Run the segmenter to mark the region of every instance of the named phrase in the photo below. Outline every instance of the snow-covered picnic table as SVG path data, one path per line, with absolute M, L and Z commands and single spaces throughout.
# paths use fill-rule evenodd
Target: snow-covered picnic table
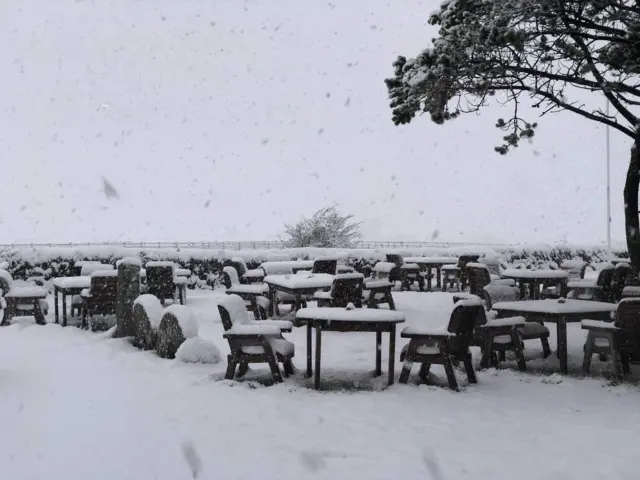
M 394 381 L 395 347 L 396 325 L 405 321 L 405 316 L 402 312 L 388 310 L 356 308 L 351 309 L 330 307 L 322 308 L 303 308 L 297 311 L 294 322 L 295 326 L 307 325 L 307 377 L 311 376 L 313 372 L 312 367 L 312 329 L 315 329 L 315 344 L 316 342 L 314 385 L 317 390 L 320 386 L 321 356 L 321 331 L 350 332 L 376 332 L 376 375 L 381 375 L 381 357 L 382 333 L 389 333 L 389 349 L 388 384 L 392 385 Z
M 558 355 L 560 363 L 560 369 L 562 373 L 567 373 L 568 368 L 567 355 L 567 323 L 576 323 L 584 319 L 605 320 L 611 320 L 611 313 L 617 309 L 617 304 L 581 300 L 547 299 L 543 300 L 530 300 L 511 302 L 497 302 L 491 308 L 498 312 L 498 318 L 522 316 L 529 321 L 556 323 L 557 333 Z
M 277 311 L 277 293 L 278 291 L 295 296 L 295 301 L 292 310 L 298 310 L 304 301 L 303 297 L 314 294 L 318 290 L 327 290 L 331 288 L 335 276 L 328 274 L 314 274 L 306 272 L 300 272 L 296 274 L 274 275 L 269 275 L 264 278 L 264 283 L 269 286 L 269 297 L 270 301 L 269 314 L 272 317 Z
M 432 291 L 432 270 L 436 269 L 436 288 L 440 291 L 442 287 L 441 278 L 442 266 L 447 265 L 455 265 L 459 262 L 457 257 L 407 257 L 403 260 L 408 263 L 414 263 L 419 265 L 420 269 L 426 273 L 427 291 Z
M 62 322 L 62 326 L 67 326 L 67 304 L 66 300 L 68 295 L 78 295 L 85 289 L 91 286 L 91 276 L 75 276 L 73 277 L 63 277 L 55 278 L 52 283 L 54 288 L 54 301 L 55 323 L 59 323 L 59 298 L 62 302 L 62 313 L 63 317 Z
M 550 282 L 555 282 L 559 284 L 566 283 L 568 276 L 568 272 L 563 270 L 539 269 L 540 270 L 517 269 L 506 269 L 501 273 L 502 278 L 516 280 L 519 285 L 522 299 L 524 296 L 524 285 L 529 284 L 529 295 L 531 300 L 538 299 L 540 292 L 540 286 Z

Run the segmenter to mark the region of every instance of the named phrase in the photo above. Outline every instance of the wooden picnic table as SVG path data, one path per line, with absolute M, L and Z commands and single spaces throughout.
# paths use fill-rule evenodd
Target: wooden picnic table
M 497 302 L 491 308 L 498 312 L 498 318 L 522 316 L 529 321 L 556 323 L 557 333 L 558 354 L 561 373 L 566 374 L 568 370 L 567 339 L 567 323 L 577 323 L 584 319 L 609 320 L 612 312 L 617 308 L 617 304 L 582 300 L 574 300 L 570 299 L 562 301 L 555 299 L 547 299 L 543 300 L 530 300 L 511 302 Z
M 302 307 L 303 297 L 312 295 L 319 290 L 327 290 L 331 288 L 334 279 L 334 275 L 324 274 L 313 274 L 306 272 L 301 272 L 297 274 L 275 275 L 268 275 L 263 282 L 269 286 L 269 298 L 270 302 L 269 311 L 269 316 L 273 316 L 279 313 L 277 305 L 277 291 L 289 294 L 295 297 L 295 301 L 293 305 L 293 311 L 296 311 Z
M 531 300 L 539 299 L 540 293 L 540 286 L 549 282 L 556 282 L 565 286 L 568 278 L 568 272 L 561 270 L 539 269 L 541 270 L 515 269 L 506 269 L 501 273 L 501 277 L 507 279 L 512 279 L 517 281 L 520 289 L 520 298 L 525 298 L 525 285 L 529 285 L 529 296 Z
M 79 295 L 84 289 L 90 288 L 91 284 L 91 276 L 75 276 L 73 277 L 61 277 L 53 279 L 54 293 L 55 324 L 59 323 L 59 310 L 58 299 L 61 298 L 62 302 L 62 312 L 63 316 L 62 321 L 62 326 L 67 326 L 67 307 L 66 300 L 67 296 Z
M 405 321 L 405 315 L 398 311 L 359 308 L 353 309 L 330 307 L 322 308 L 304 308 L 297 311 L 294 322 L 295 326 L 307 325 L 307 376 L 314 374 L 314 387 L 319 390 L 320 384 L 321 360 L 321 341 L 322 331 L 349 332 L 376 332 L 376 363 L 375 372 L 377 376 L 381 376 L 381 357 L 382 333 L 389 333 L 388 385 L 392 385 L 394 381 L 395 349 L 396 325 Z M 312 368 L 312 332 L 315 328 L 315 373 Z
M 436 269 L 436 288 L 440 291 L 442 287 L 441 278 L 442 266 L 447 265 L 454 265 L 458 263 L 458 257 L 408 257 L 404 259 L 404 262 L 418 264 L 421 270 L 426 272 L 427 287 L 427 291 L 432 291 L 432 270 Z

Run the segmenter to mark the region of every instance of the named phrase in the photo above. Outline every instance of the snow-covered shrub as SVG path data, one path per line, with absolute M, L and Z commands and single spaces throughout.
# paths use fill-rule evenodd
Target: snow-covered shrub
M 135 330 L 135 345 L 139 348 L 146 350 L 155 349 L 157 333 L 163 314 L 163 308 L 158 298 L 150 294 L 146 294 L 138 297 L 134 302 L 133 315 Z
M 203 339 L 199 337 L 193 337 L 185 340 L 180 346 L 176 352 L 175 357 L 176 360 L 186 363 L 194 363 L 213 364 L 219 362 L 221 357 L 220 351 L 214 343 L 208 340 Z
M 198 336 L 198 323 L 193 313 L 188 307 L 180 305 L 171 305 L 165 309 L 158 330 L 156 342 L 156 351 L 160 357 L 173 359 L 180 345 L 187 339 Z
M 285 233 L 288 237 L 286 241 L 287 245 L 294 248 L 307 247 L 332 248 L 350 248 L 360 237 L 360 223 L 353 220 L 354 216 L 341 214 L 334 205 L 319 209 L 311 218 L 304 218 L 294 225 L 285 225 Z

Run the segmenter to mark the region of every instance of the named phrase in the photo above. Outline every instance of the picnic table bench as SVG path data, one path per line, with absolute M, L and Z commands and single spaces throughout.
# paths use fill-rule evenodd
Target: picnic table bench
M 396 325 L 405 321 L 405 315 L 400 312 L 388 310 L 329 307 L 323 308 L 304 308 L 297 311 L 293 326 L 307 326 L 307 376 L 311 377 L 314 373 L 314 387 L 319 390 L 320 384 L 321 358 L 321 343 L 322 331 L 347 332 L 376 332 L 376 361 L 375 372 L 377 376 L 381 375 L 381 357 L 382 333 L 389 333 L 388 385 L 393 385 L 394 378 Z M 312 332 L 315 328 L 315 373 L 312 367 Z
M 556 323 L 557 331 L 558 354 L 561 373 L 567 374 L 568 370 L 567 339 L 567 323 L 577 323 L 586 318 L 596 320 L 608 320 L 617 307 L 616 304 L 592 301 L 574 300 L 569 299 L 562 301 L 554 299 L 530 300 L 510 302 L 500 302 L 493 304 L 492 309 L 498 312 L 498 318 L 522 316 L 528 321 L 535 321 L 540 323 L 547 322 Z
M 552 282 L 556 282 L 561 284 L 561 291 L 566 290 L 567 279 L 569 275 L 567 271 L 561 270 L 552 270 L 542 269 L 538 270 L 518 269 L 505 269 L 501 275 L 503 279 L 512 279 L 517 281 L 520 289 L 520 297 L 525 298 L 525 285 L 529 285 L 529 296 L 532 301 L 540 298 L 540 287 L 545 284 Z
M 435 269 L 436 273 L 436 288 L 441 291 L 442 283 L 441 279 L 442 275 L 442 267 L 445 265 L 455 265 L 458 261 L 458 257 L 408 257 L 403 260 L 408 263 L 417 264 L 422 271 L 426 273 L 427 292 L 432 290 L 432 270 Z

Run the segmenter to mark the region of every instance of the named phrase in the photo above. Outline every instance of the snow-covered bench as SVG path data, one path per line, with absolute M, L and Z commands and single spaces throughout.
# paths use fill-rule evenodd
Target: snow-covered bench
M 237 295 L 244 300 L 246 309 L 253 312 L 256 320 L 261 319 L 267 319 L 270 302 L 267 297 L 269 290 L 268 286 L 264 284 L 241 284 L 239 280 L 239 276 L 235 267 L 231 266 L 227 266 L 223 268 L 223 283 L 227 288 L 226 293 L 230 295 Z
M 1 325 L 8 325 L 13 316 L 22 315 L 33 315 L 37 324 L 46 324 L 45 316 L 48 310 L 48 305 L 46 301 L 47 291 L 41 287 L 31 286 L 18 286 L 14 284 L 13 278 L 9 272 L 0 268 L 0 302 L 4 294 L 3 309 L 3 315 L 1 321 Z
M 332 286 L 330 291 L 319 291 L 315 292 L 314 297 L 319 307 L 344 307 L 352 303 L 358 308 L 362 308 L 362 303 L 364 276 L 360 273 L 337 274 L 334 278 Z
M 295 345 L 282 337 L 282 332 L 290 332 L 293 326 L 291 322 L 266 320 L 255 321 L 249 320 L 244 300 L 237 295 L 227 295 L 218 305 L 218 309 L 225 332 L 223 336 L 229 343 L 231 352 L 228 356 L 228 364 L 224 379 L 240 378 L 247 372 L 249 363 L 265 363 L 269 365 L 274 382 L 279 383 L 283 381 L 278 362 L 283 363 L 285 377 L 294 373 L 292 361 L 295 353 Z
M 423 382 L 427 382 L 427 375 L 432 364 L 443 364 L 450 388 L 458 391 L 458 384 L 453 369 L 453 363 L 460 361 L 464 364 L 469 383 L 477 383 L 469 348 L 472 340 L 477 320 L 480 315 L 484 315 L 482 303 L 479 298 L 470 298 L 456 303 L 447 326 L 443 328 L 413 327 L 407 327 L 401 333 L 401 337 L 411 340 L 401 350 L 400 360 L 404 362 L 399 381 L 407 384 L 413 363 L 421 363 L 419 377 Z

